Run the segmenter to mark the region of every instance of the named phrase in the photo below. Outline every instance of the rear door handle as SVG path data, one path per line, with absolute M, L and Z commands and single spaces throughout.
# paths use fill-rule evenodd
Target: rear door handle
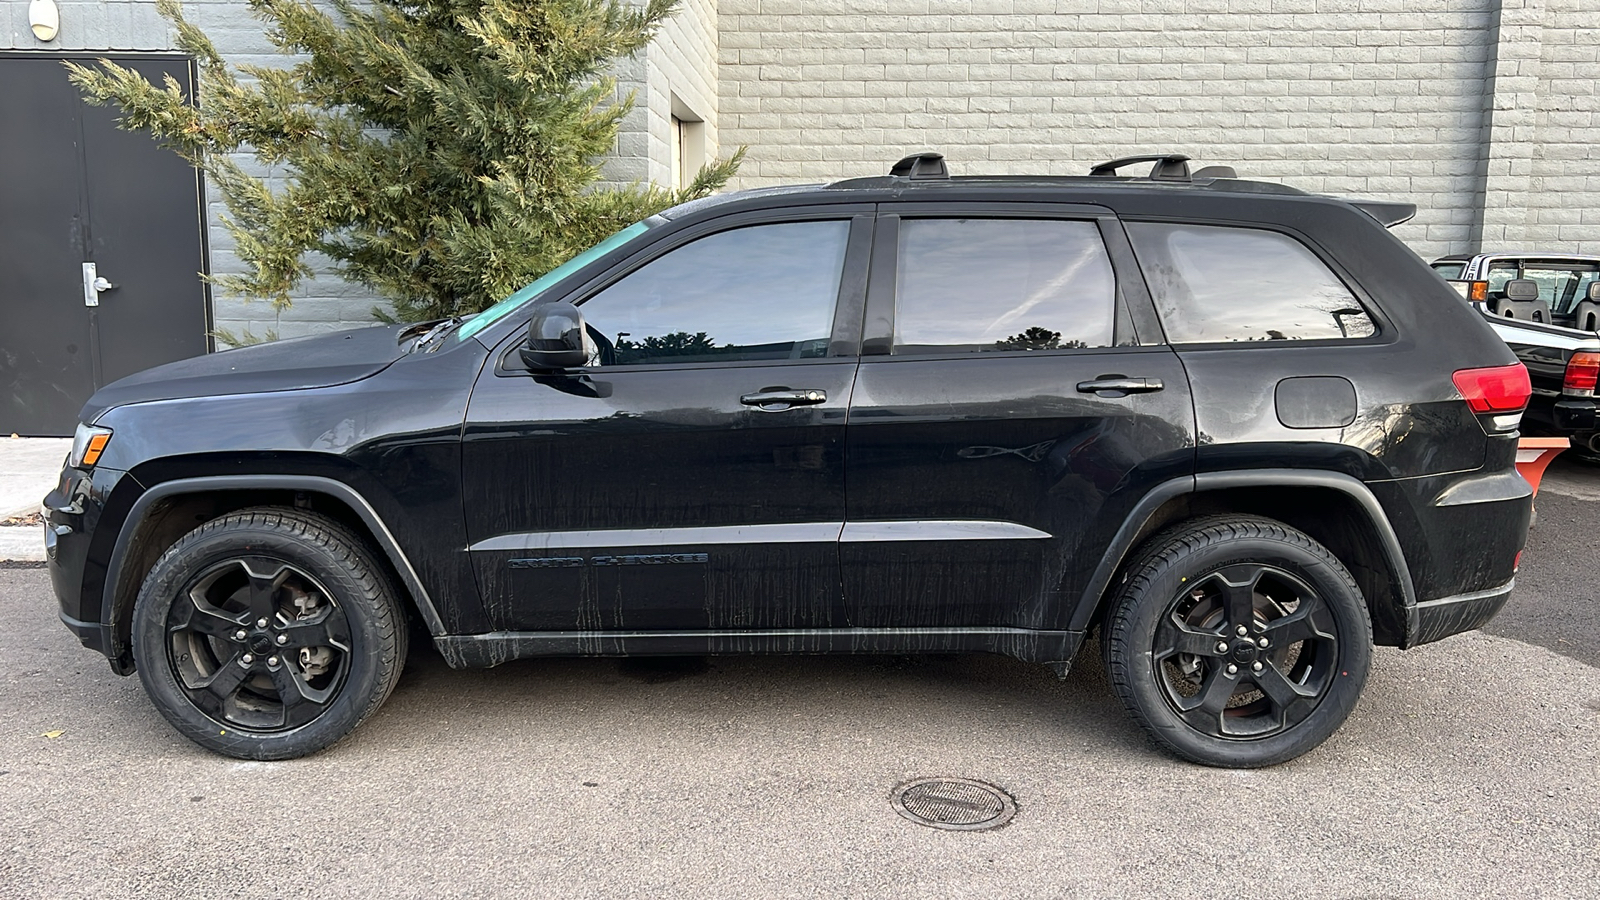
M 1118 375 L 1110 375 L 1092 380 L 1078 383 L 1076 388 L 1079 393 L 1094 393 L 1100 396 L 1115 397 L 1133 393 L 1143 393 L 1159 391 L 1165 387 L 1162 379 L 1150 377 L 1129 377 Z
M 817 389 L 766 388 L 759 391 L 745 394 L 740 397 L 741 404 L 752 406 L 764 411 L 781 411 L 797 406 L 821 404 L 828 399 L 825 391 Z

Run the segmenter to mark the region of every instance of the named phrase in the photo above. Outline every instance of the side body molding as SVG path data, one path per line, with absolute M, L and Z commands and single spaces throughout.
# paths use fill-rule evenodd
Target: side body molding
M 208 476 L 162 482 L 146 490 L 133 504 L 118 535 L 108 564 L 99 625 L 110 634 L 116 616 L 116 599 L 132 535 L 155 503 L 166 497 L 182 494 L 244 490 L 288 490 L 328 494 L 346 503 L 365 523 L 415 599 L 417 608 L 432 635 L 443 634 L 444 627 L 428 592 L 389 529 L 365 497 L 346 484 L 327 477 L 292 475 L 247 475 L 243 476 Z
M 1293 469 L 1256 469 L 1245 471 L 1211 472 L 1171 479 L 1151 490 L 1133 509 L 1115 535 L 1072 614 L 1068 627 L 1075 632 L 1086 630 L 1110 581 L 1134 548 L 1134 540 L 1162 505 L 1181 495 L 1236 488 L 1283 487 L 1312 487 L 1336 490 L 1355 501 L 1368 517 L 1380 543 L 1402 603 L 1408 645 L 1418 626 L 1417 603 L 1413 581 L 1397 535 L 1379 501 L 1362 481 L 1346 474 L 1321 470 Z

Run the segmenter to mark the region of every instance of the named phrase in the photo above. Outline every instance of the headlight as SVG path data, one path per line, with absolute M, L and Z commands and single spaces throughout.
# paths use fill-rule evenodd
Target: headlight
M 112 436 L 111 429 L 80 423 L 76 429 L 72 448 L 68 458 L 67 465 L 74 468 L 92 468 L 100 457 Z

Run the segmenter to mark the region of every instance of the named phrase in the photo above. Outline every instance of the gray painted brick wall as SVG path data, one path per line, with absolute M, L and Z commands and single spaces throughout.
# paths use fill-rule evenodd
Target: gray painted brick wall
M 1532 240 L 1553 250 L 1593 249 L 1597 195 L 1595 84 L 1594 29 L 1600 22 L 1596 0 L 1507 0 L 1503 28 L 1493 0 L 1191 0 L 1181 3 L 1132 0 L 724 0 L 720 5 L 721 141 L 752 148 L 738 187 L 883 173 L 903 153 L 931 148 L 946 153 L 956 173 L 1083 174 L 1092 162 L 1144 152 L 1179 150 L 1207 163 L 1233 164 L 1243 175 L 1344 196 L 1377 196 L 1416 202 L 1420 215 L 1396 232 L 1424 257 L 1467 250 L 1482 232 L 1491 244 Z M 1486 102 L 1485 84 L 1502 88 Z
M 1516 244 L 1521 250 L 1556 246 L 1573 252 L 1600 253 L 1600 0 L 1549 0 L 1545 3 L 1536 112 L 1529 142 L 1532 146 L 1532 171 L 1523 232 Z
M 648 52 L 618 65 L 619 92 L 639 97 L 604 171 L 609 182 L 668 181 L 670 95 L 676 93 L 707 121 L 707 154 L 748 144 L 750 155 L 734 187 L 879 174 L 904 153 L 930 148 L 945 152 L 955 172 L 1076 174 L 1111 156 L 1170 149 L 1313 191 L 1414 201 L 1422 212 L 1396 233 L 1425 257 L 1486 246 L 1600 253 L 1600 0 L 688 0 Z M 170 49 L 170 34 L 149 0 L 60 0 L 62 37 L 43 45 L 27 31 L 27 0 L 0 0 L 0 49 Z M 309 281 L 281 316 L 265 302 L 217 296 L 214 316 L 219 327 L 288 336 L 367 324 L 375 300 L 364 290 L 325 274 Z M 282 64 L 246 6 L 237 0 L 187 0 L 185 10 L 234 62 Z M 214 196 L 210 204 L 213 272 L 238 271 Z

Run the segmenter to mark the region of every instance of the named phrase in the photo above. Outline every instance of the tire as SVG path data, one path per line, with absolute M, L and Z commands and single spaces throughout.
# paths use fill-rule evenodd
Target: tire
M 1104 654 L 1110 679 L 1125 708 L 1158 744 L 1182 758 L 1209 766 L 1251 768 L 1277 764 L 1301 756 L 1326 740 L 1349 717 L 1365 682 L 1371 659 L 1371 622 L 1364 599 L 1346 568 L 1328 550 L 1302 532 L 1267 518 L 1221 515 L 1185 523 L 1151 538 L 1132 562 L 1105 626 Z
M 1587 441 L 1592 437 L 1587 435 L 1580 437 L 1572 437 L 1570 449 L 1566 452 L 1565 457 L 1572 459 L 1590 466 L 1600 466 L 1600 454 L 1588 448 Z
M 164 552 L 141 585 L 133 616 L 134 651 L 142 683 L 157 709 L 180 733 L 209 750 L 241 759 L 280 760 L 312 754 L 339 741 L 380 706 L 393 688 L 404 665 L 406 642 L 404 620 L 394 587 L 366 544 L 348 528 L 322 515 L 291 509 L 254 507 L 201 524 Z

